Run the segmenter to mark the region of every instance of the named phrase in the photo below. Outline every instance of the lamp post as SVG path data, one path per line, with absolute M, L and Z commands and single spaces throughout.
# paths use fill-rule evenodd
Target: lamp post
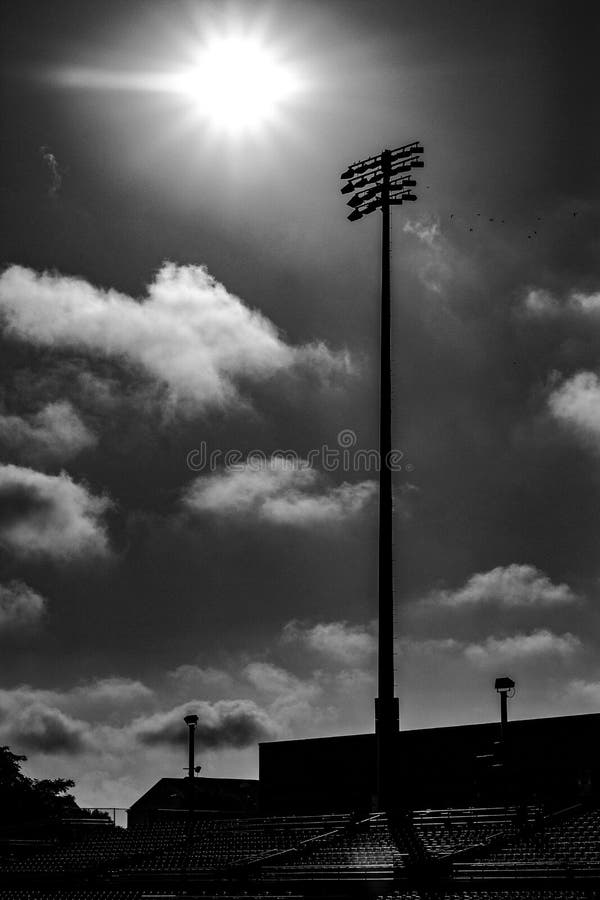
M 189 714 L 184 717 L 185 722 L 188 726 L 189 731 L 188 738 L 188 778 L 193 779 L 195 775 L 195 749 L 194 745 L 195 741 L 195 730 L 199 717 L 194 714 Z
M 187 769 L 188 775 L 187 787 L 188 801 L 188 810 L 191 818 L 193 812 L 195 803 L 194 781 L 195 773 L 200 770 L 201 766 L 195 767 L 195 731 L 199 717 L 195 714 L 188 714 L 184 717 L 184 721 L 188 727 L 188 765 Z
M 394 754 L 399 726 L 399 701 L 395 696 L 394 675 L 394 597 L 393 574 L 393 506 L 391 470 L 389 464 L 391 449 L 391 316 L 390 257 L 390 207 L 418 199 L 410 189 L 416 186 L 416 181 L 404 174 L 424 165 L 420 155 L 425 151 L 418 141 L 392 150 L 385 149 L 378 155 L 351 165 L 341 176 L 346 182 L 342 194 L 353 194 L 347 204 L 354 209 L 347 218 L 354 222 L 377 209 L 382 210 L 382 255 L 380 340 L 381 344 L 379 449 L 380 453 L 379 496 L 379 576 L 378 604 L 379 626 L 378 651 L 378 696 L 375 701 L 375 725 L 377 749 L 377 809 L 384 810 L 394 802 Z
M 501 728 L 501 741 L 504 748 L 506 742 L 506 733 L 508 721 L 508 711 L 507 700 L 515 696 L 515 683 L 509 676 L 504 676 L 496 678 L 494 686 L 496 691 L 500 696 Z

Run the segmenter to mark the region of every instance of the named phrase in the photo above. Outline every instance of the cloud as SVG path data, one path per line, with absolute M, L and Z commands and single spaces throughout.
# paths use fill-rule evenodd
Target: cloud
M 421 639 L 410 637 L 398 639 L 394 644 L 402 655 L 410 654 L 422 658 L 425 656 L 438 656 L 442 653 L 452 653 L 461 652 L 464 648 L 464 644 L 457 640 L 452 638 L 433 638 Z
M 139 715 L 142 710 L 152 709 L 156 699 L 154 690 L 139 680 L 123 677 L 111 676 L 95 679 L 75 685 L 66 691 L 52 691 L 47 693 L 46 701 L 52 703 L 64 712 L 100 726 L 104 723 L 123 726 L 134 715 Z
M 108 701 L 112 703 L 124 703 L 136 702 L 141 698 L 153 695 L 151 689 L 138 680 L 118 677 L 109 677 L 86 684 L 77 686 L 74 690 L 75 694 L 82 695 L 92 702 L 101 701 Z
M 518 634 L 503 638 L 488 637 L 483 643 L 467 645 L 464 649 L 464 655 L 471 662 L 477 665 L 484 665 L 523 660 L 535 659 L 541 656 L 554 655 L 567 659 L 573 656 L 582 646 L 581 641 L 575 635 L 568 633 L 557 635 L 546 629 L 541 629 L 528 634 Z
M 18 456 L 19 461 L 35 464 L 46 462 L 60 462 L 69 460 L 83 450 L 96 444 L 96 437 L 81 420 L 72 406 L 68 401 L 48 403 L 43 409 L 31 416 L 0 415 L 0 445 Z
M 179 687 L 189 690 L 207 689 L 228 690 L 233 689 L 233 680 L 230 674 L 224 670 L 213 667 L 203 667 L 192 664 L 184 664 L 167 673 L 168 677 Z
M 506 608 L 527 607 L 548 607 L 577 603 L 578 597 L 566 583 L 555 584 L 541 571 L 530 565 L 511 564 L 505 567 L 497 567 L 485 573 L 478 573 L 472 576 L 463 587 L 453 591 L 447 590 L 438 590 L 431 593 L 425 600 L 425 604 L 445 607 L 464 608 L 493 604 Z
M 163 265 L 147 289 L 147 298 L 141 302 L 114 290 L 102 290 L 81 279 L 48 273 L 40 274 L 21 266 L 11 266 L 0 277 L 0 310 L 6 334 L 39 346 L 74 349 L 117 359 L 144 371 L 151 378 L 168 387 L 174 399 L 191 401 L 196 407 L 225 406 L 241 401 L 237 384 L 240 380 L 265 381 L 278 374 L 308 370 L 324 378 L 347 374 L 353 369 L 348 353 L 333 353 L 323 343 L 298 346 L 287 344 L 274 324 L 256 310 L 251 310 L 200 266 L 180 266 L 168 263 Z
M 589 294 L 574 291 L 570 296 L 570 303 L 572 307 L 579 310 L 584 313 L 595 314 L 600 313 L 600 292 L 597 292 Z
M 242 675 L 261 693 L 274 696 L 278 699 L 312 699 L 320 693 L 320 688 L 314 681 L 301 679 L 285 669 L 267 662 L 257 661 L 245 665 Z
M 66 690 L 42 689 L 21 685 L 12 689 L 0 690 L 0 742 L 15 742 L 22 748 L 47 754 L 76 753 L 95 750 L 100 752 L 107 740 L 126 753 L 128 738 L 125 725 L 116 730 L 107 723 L 130 718 L 131 710 L 154 700 L 154 692 L 140 681 L 121 677 L 107 677 L 76 685 Z
M 303 461 L 274 456 L 268 460 L 254 459 L 212 475 L 198 477 L 187 489 L 183 498 L 184 505 L 192 512 L 213 514 L 225 517 L 250 517 L 278 524 L 301 526 L 342 521 L 360 512 L 376 492 L 376 482 L 368 481 L 320 489 L 322 475 Z
M 0 544 L 20 557 L 44 557 L 60 561 L 66 561 L 93 556 L 103 556 L 109 552 L 107 534 L 101 520 L 110 503 L 109 499 L 91 494 L 86 487 L 77 484 L 65 473 L 56 476 L 13 465 L 0 465 Z
M 76 754 L 84 750 L 86 729 L 85 723 L 75 720 L 55 708 L 50 708 L 39 705 L 32 705 L 17 715 L 16 720 L 10 731 L 10 740 L 20 748 L 51 754 L 55 753 Z
M 344 621 L 337 621 L 326 623 L 320 623 L 313 626 L 306 626 L 294 620 L 285 625 L 282 634 L 282 640 L 286 643 L 299 643 L 308 649 L 321 655 L 332 662 L 351 663 L 358 665 L 367 661 L 376 651 L 377 644 L 376 639 L 369 627 L 361 625 L 351 625 Z
M 453 262 L 451 249 L 441 232 L 439 218 L 428 218 L 427 219 L 407 220 L 403 227 L 403 231 L 416 237 L 421 245 L 415 257 L 420 279 L 427 288 L 439 294 L 452 275 L 453 269 Z
M 479 642 L 468 643 L 451 637 L 437 638 L 425 638 L 405 637 L 395 643 L 401 656 L 421 659 L 433 656 L 439 659 L 442 654 L 456 658 L 464 657 L 469 662 L 478 666 L 495 665 L 519 661 L 536 660 L 540 657 L 551 655 L 558 656 L 566 660 L 574 656 L 582 647 L 582 643 L 578 637 L 569 632 L 558 635 L 546 629 L 540 629 L 527 634 L 520 633 L 503 637 L 490 636 Z
M 40 151 L 44 164 L 50 175 L 50 184 L 48 190 L 48 196 L 53 199 L 57 197 L 62 184 L 62 177 L 56 157 L 47 146 L 41 146 Z
M 574 679 L 566 685 L 565 692 L 566 696 L 570 699 L 581 700 L 595 708 L 597 708 L 600 702 L 600 682 L 596 681 L 589 681 L 582 679 Z
M 273 739 L 280 736 L 280 727 L 270 715 L 253 701 L 243 700 L 221 700 L 214 703 L 203 701 L 192 701 L 165 712 L 160 712 L 148 717 L 138 719 L 132 725 L 132 731 L 138 742 L 150 746 L 163 745 L 180 747 L 186 741 L 187 728 L 182 720 L 189 713 L 197 714 L 199 719 L 196 729 L 196 746 L 206 749 L 234 748 L 238 749 L 250 746 L 261 740 Z
M 600 311 L 600 292 L 586 293 L 574 290 L 568 292 L 562 300 L 550 291 L 535 287 L 529 287 L 526 292 L 521 303 L 520 311 L 534 318 L 556 318 L 560 316 L 581 317 L 597 315 Z
M 46 612 L 46 600 L 26 584 L 17 580 L 4 584 L 0 584 L 0 632 L 29 627 L 38 623 Z
M 522 312 L 533 317 L 553 317 L 561 313 L 561 307 L 556 297 L 546 290 L 535 288 L 530 288 L 524 296 L 522 303 Z
M 595 371 L 582 370 L 564 379 L 557 372 L 553 373 L 550 391 L 547 398 L 547 406 L 550 413 L 556 420 L 586 442 L 597 447 L 600 436 L 600 379 Z M 547 290 L 530 287 L 523 298 L 521 311 L 537 319 L 559 319 L 572 325 L 576 333 L 589 332 L 591 323 L 600 324 L 600 292 L 587 293 L 572 290 L 561 299 Z
M 0 690 L 0 733 L 3 742 L 8 743 L 17 750 L 33 751 L 46 754 L 62 754 L 73 755 L 81 752 L 85 749 L 88 729 L 86 723 L 65 713 L 54 704 L 52 694 L 23 687 L 12 690 Z
M 571 428 L 580 437 L 596 446 L 600 447 L 600 378 L 594 372 L 582 371 L 565 380 L 552 390 L 548 398 L 548 406 L 551 413 L 562 424 Z

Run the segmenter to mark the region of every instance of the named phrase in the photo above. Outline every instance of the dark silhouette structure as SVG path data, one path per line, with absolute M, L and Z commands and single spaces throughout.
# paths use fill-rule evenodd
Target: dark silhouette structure
M 420 155 L 424 151 L 417 141 L 392 151 L 385 149 L 378 155 L 351 165 L 341 176 L 346 182 L 341 193 L 354 193 L 348 204 L 354 211 L 347 217 L 353 222 L 379 208 L 382 213 L 382 237 L 380 355 L 380 426 L 379 439 L 380 461 L 379 524 L 379 599 L 378 696 L 375 701 L 375 730 L 377 738 L 377 787 L 375 797 L 376 808 L 387 809 L 393 800 L 394 768 L 394 741 L 399 729 L 399 701 L 395 695 L 394 672 L 394 596 L 393 563 L 393 492 L 391 463 L 392 441 L 391 369 L 391 287 L 390 264 L 390 207 L 418 199 L 410 190 L 417 183 L 402 174 L 423 165 Z
M 217 816 L 245 816 L 258 813 L 258 803 L 259 789 L 257 780 L 220 778 L 195 777 L 191 783 L 188 779 L 172 778 L 162 778 L 145 793 L 130 807 L 128 815 L 128 827 L 156 823 L 167 823 L 175 820 L 190 811 L 190 791 L 192 791 L 192 808 L 196 817 Z
M 553 807 L 574 802 L 584 794 L 600 793 L 600 713 L 509 722 L 505 734 L 509 739 L 503 753 L 498 723 L 399 731 L 392 746 L 392 782 L 390 786 L 390 808 L 413 808 L 518 804 L 535 797 Z M 260 743 L 259 748 L 259 773 L 261 809 L 263 813 L 275 813 L 368 810 L 377 789 L 375 766 L 377 756 L 376 735 L 364 734 L 338 737 Z

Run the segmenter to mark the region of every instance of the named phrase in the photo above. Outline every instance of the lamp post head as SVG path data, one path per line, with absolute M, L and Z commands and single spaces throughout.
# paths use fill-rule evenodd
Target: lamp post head
M 511 678 L 507 676 L 496 678 L 495 683 L 495 689 L 498 693 L 507 692 L 514 690 L 515 686 L 515 682 Z
M 193 714 L 189 714 L 184 717 L 184 721 L 188 726 L 195 727 L 198 721 L 198 715 Z

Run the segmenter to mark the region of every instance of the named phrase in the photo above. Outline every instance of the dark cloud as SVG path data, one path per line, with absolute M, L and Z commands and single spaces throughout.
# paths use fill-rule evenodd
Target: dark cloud
M 0 445 L 9 456 L 14 456 L 16 461 L 41 465 L 67 461 L 85 449 L 95 445 L 96 437 L 87 427 L 71 404 L 65 400 L 48 403 L 37 412 L 27 416 L 7 415 L 0 415 Z
M 0 530 L 9 529 L 23 519 L 33 518 L 39 520 L 41 528 L 51 515 L 52 505 L 52 499 L 44 494 L 35 484 L 31 485 L 7 478 L 4 483 L 0 483 Z
M 38 623 L 45 616 L 47 600 L 22 581 L 15 580 L 5 584 L 0 584 L 0 634 L 4 631 L 11 632 L 16 629 L 26 629 Z
M 83 486 L 77 484 L 65 473 L 55 476 L 13 465 L 0 466 L 0 542 L 17 557 L 42 558 L 65 561 L 80 558 L 106 556 L 109 552 L 108 539 L 102 516 L 111 504 L 107 498 L 95 496 Z
M 4 718 L 2 725 L 3 739 L 9 742 L 15 749 L 55 755 L 77 755 L 85 749 L 88 729 L 85 723 L 72 717 L 58 709 L 32 697 L 28 697 L 26 691 L 21 698 L 21 705 L 15 705 L 19 695 L 12 696 L 4 691 L 4 696 L 0 698 L 0 706 L 8 704 L 8 711 L 3 708 Z
M 196 729 L 196 740 L 199 747 L 207 749 L 234 748 L 238 749 L 251 746 L 261 740 L 272 739 L 280 735 L 280 728 L 270 715 L 250 700 L 222 700 L 212 704 L 202 701 L 188 703 L 165 713 L 158 713 L 133 725 L 138 742 L 151 746 L 161 745 L 184 746 L 187 739 L 187 727 L 183 722 L 184 716 L 191 712 L 198 714 L 199 720 Z

